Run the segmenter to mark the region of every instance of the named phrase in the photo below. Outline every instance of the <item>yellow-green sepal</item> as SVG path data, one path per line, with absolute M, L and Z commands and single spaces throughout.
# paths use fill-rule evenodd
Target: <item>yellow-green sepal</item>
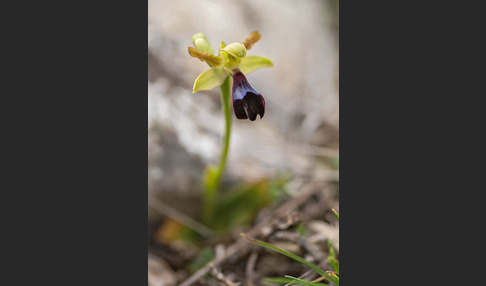
M 250 55 L 245 57 L 241 58 L 241 62 L 239 64 L 239 68 L 242 73 L 246 75 L 252 72 L 257 69 L 267 67 L 273 67 L 273 65 L 272 61 L 267 58 L 259 56 Z
M 206 90 L 210 90 L 223 84 L 225 79 L 228 75 L 226 71 L 223 67 L 213 67 L 200 74 L 197 78 L 194 83 L 193 89 L 193 93 L 197 91 Z

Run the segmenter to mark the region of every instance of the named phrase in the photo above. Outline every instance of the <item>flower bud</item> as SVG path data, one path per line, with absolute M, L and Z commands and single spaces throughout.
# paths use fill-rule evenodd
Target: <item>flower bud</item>
M 205 52 L 212 54 L 214 54 L 214 52 L 208 40 L 204 34 L 200 33 L 195 33 L 192 38 L 193 42 L 194 45 L 197 50 Z

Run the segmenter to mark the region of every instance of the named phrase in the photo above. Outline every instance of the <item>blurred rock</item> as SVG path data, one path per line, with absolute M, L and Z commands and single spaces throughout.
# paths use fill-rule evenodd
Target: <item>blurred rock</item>
M 338 252 L 339 250 L 339 225 L 331 225 L 322 221 L 314 220 L 307 224 L 309 231 L 309 240 L 313 242 L 320 241 L 325 241 L 330 240 Z
M 148 254 L 148 286 L 175 286 L 177 281 L 176 276 L 172 269 L 168 266 L 166 262 L 159 258 L 153 255 Z

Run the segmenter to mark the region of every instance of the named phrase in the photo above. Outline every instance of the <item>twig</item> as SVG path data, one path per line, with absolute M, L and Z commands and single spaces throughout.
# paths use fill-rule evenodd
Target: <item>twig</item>
M 155 197 L 153 196 L 149 196 L 148 205 L 160 213 L 166 216 L 171 218 L 180 223 L 187 226 L 192 229 L 196 231 L 202 235 L 206 237 L 211 237 L 213 233 L 210 229 L 201 223 L 175 209 L 170 206 L 165 204 Z
M 278 218 L 288 214 L 302 204 L 317 192 L 321 190 L 319 184 L 311 183 L 302 186 L 302 189 L 299 193 L 299 195 L 285 202 L 274 212 L 264 219 L 246 233 L 250 236 L 254 236 L 258 235 L 261 229 L 267 225 L 271 224 L 274 218 Z M 248 251 L 249 241 L 242 237 L 227 248 L 224 256 L 220 257 L 216 257 L 204 267 L 194 273 L 178 286 L 187 286 L 191 285 L 207 273 L 210 269 L 210 265 L 212 264 L 216 266 L 223 262 L 229 257 L 239 252 L 240 251 L 242 255 Z
M 211 264 L 209 265 L 211 272 L 211 273 L 214 277 L 227 286 L 237 286 L 240 284 L 237 284 L 226 278 L 222 272 L 217 269 L 216 268 L 213 264 Z
M 309 181 L 314 182 L 322 182 L 335 181 L 339 181 L 339 171 L 335 170 L 317 170 L 312 172 L 305 170 L 296 170 L 295 169 L 294 174 L 304 177 L 307 176 Z
M 245 286 L 254 286 L 253 281 L 253 275 L 255 266 L 258 256 L 257 252 L 255 251 L 253 251 L 249 257 L 246 266 L 246 282 Z
M 314 245 L 309 241 L 296 232 L 290 231 L 279 231 L 274 234 L 277 239 L 285 240 L 290 241 L 296 243 L 306 249 L 308 253 L 312 255 L 316 260 L 317 261 L 323 261 L 326 259 L 326 255 L 321 251 Z
M 288 144 L 289 147 L 295 151 L 310 155 L 328 157 L 339 157 L 339 150 L 335 149 L 317 146 L 316 146 L 305 144 L 293 143 L 295 144 Z

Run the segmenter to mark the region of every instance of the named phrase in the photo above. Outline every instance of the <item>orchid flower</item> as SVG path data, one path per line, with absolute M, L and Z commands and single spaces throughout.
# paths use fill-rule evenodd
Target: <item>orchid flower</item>
M 213 218 L 219 192 L 221 177 L 225 168 L 228 154 L 231 130 L 231 98 L 233 103 L 233 111 L 237 119 L 249 119 L 253 122 L 259 114 L 261 119 L 265 112 L 265 101 L 262 95 L 255 90 L 248 82 L 246 75 L 260 68 L 273 66 L 272 62 L 266 58 L 252 55 L 248 56 L 247 52 L 262 36 L 255 30 L 245 41 L 232 43 L 227 45 L 222 41 L 216 56 L 205 35 L 197 33 L 192 36 L 194 47 L 189 47 L 188 51 L 191 56 L 206 62 L 210 68 L 200 74 L 194 82 L 193 91 L 210 90 L 219 86 L 225 123 L 225 131 L 220 160 L 217 166 L 210 165 L 206 168 L 203 178 L 204 188 L 203 199 L 204 203 L 203 216 L 205 222 L 210 223 Z
M 195 47 L 189 47 L 188 51 L 190 55 L 206 62 L 211 68 L 201 73 L 194 82 L 193 92 L 204 90 L 209 90 L 222 85 L 227 77 L 231 76 L 233 80 L 232 92 L 233 108 L 234 113 L 237 119 L 249 119 L 253 122 L 258 114 L 262 119 L 265 109 L 265 101 L 262 95 L 255 90 L 249 83 L 245 75 L 264 67 L 272 67 L 273 63 L 268 59 L 264 57 L 252 55 L 247 55 L 247 52 L 262 36 L 255 30 L 245 41 L 232 43 L 227 46 L 222 40 L 218 54 L 214 56 L 214 52 L 206 37 L 201 33 L 195 34 L 192 39 Z

